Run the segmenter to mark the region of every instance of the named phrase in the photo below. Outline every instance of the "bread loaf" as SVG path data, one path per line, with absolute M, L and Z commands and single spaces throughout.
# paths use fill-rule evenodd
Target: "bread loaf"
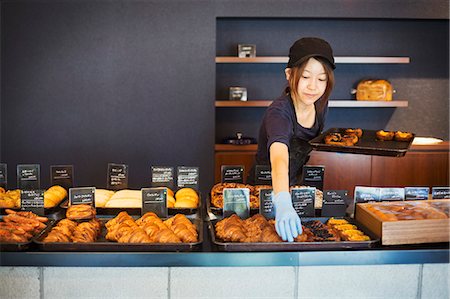
M 371 101 L 392 101 L 392 85 L 386 80 L 363 80 L 357 85 L 356 96 L 356 100 Z

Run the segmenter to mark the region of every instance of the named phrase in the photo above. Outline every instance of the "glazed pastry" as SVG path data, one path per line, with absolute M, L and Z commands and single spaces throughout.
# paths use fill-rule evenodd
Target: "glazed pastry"
M 396 131 L 394 137 L 395 140 L 398 141 L 402 141 L 409 142 L 413 138 L 413 134 L 409 132 L 406 132 Z
M 352 129 L 354 128 L 349 128 L 345 130 L 345 134 L 350 135 L 355 135 L 359 138 L 361 138 L 363 133 L 362 129 L 358 128 Z
M 66 214 L 66 218 L 70 219 L 71 220 L 83 220 L 92 219 L 96 216 L 96 211 L 94 207 L 90 205 L 85 204 L 82 204 L 78 205 L 72 205 L 67 209 Z
M 376 136 L 378 140 L 389 141 L 394 139 L 395 133 L 391 131 L 388 131 L 380 130 L 376 132 Z

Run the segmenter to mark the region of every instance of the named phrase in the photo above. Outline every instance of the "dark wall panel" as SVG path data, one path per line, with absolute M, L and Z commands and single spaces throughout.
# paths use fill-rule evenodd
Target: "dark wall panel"
M 14 166 L 20 163 L 41 163 L 44 186 L 48 184 L 48 169 L 51 164 L 66 163 L 75 165 L 76 184 L 104 186 L 106 182 L 106 167 L 108 162 L 126 163 L 130 165 L 130 185 L 135 188 L 149 185 L 150 165 L 189 166 L 200 166 L 202 183 L 209 188 L 213 171 L 214 115 L 214 78 L 211 73 L 214 68 L 214 48 L 215 20 L 209 6 L 168 2 L 164 4 L 146 3 L 62 3 L 11 3 L 3 5 L 2 42 L 2 142 L 2 160 L 8 162 L 10 181 L 15 181 Z
M 237 56 L 237 44 L 242 43 L 256 44 L 256 56 L 288 56 L 289 47 L 298 38 L 308 36 L 318 36 L 328 40 L 333 47 L 335 56 L 401 56 L 410 57 L 411 62 L 407 64 L 338 64 L 335 73 L 336 84 L 330 98 L 335 100 L 356 98 L 349 93 L 360 80 L 369 78 L 390 80 L 395 90 L 394 100 L 408 100 L 409 108 L 331 108 L 326 127 L 359 127 L 369 129 L 405 130 L 414 132 L 422 136 L 434 136 L 448 140 L 449 136 L 449 91 L 448 87 L 449 69 L 449 24 L 448 20 L 330 19 L 292 18 L 288 19 L 272 18 L 219 18 L 217 24 L 217 56 Z M 285 64 L 216 64 L 216 99 L 228 99 L 229 86 L 243 86 L 247 88 L 249 100 L 272 100 L 280 95 L 286 84 L 284 73 Z M 246 119 L 241 112 L 234 113 L 230 108 L 222 108 L 217 111 L 216 141 L 220 141 L 225 136 L 241 131 L 256 138 L 259 125 L 248 125 L 249 120 L 261 119 L 265 108 L 245 108 Z

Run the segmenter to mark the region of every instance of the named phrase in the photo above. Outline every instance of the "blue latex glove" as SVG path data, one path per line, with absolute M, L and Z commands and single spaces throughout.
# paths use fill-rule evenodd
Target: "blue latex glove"
M 273 196 L 273 203 L 275 210 L 276 223 L 275 226 L 277 232 L 280 237 L 285 241 L 293 242 L 295 237 L 302 233 L 302 228 L 300 219 L 293 207 L 292 204 L 291 196 L 289 192 L 283 191 L 285 192 L 280 192 Z

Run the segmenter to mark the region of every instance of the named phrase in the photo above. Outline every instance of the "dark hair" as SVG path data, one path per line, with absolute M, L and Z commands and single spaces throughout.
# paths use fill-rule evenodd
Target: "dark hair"
M 292 67 L 291 70 L 290 77 L 288 81 L 288 87 L 286 91 L 290 93 L 292 98 L 293 97 L 297 98 L 298 96 L 297 86 L 309 59 L 296 66 Z M 327 102 L 335 83 L 333 67 L 327 62 L 327 60 L 321 57 L 312 57 L 319 61 L 324 67 L 327 78 L 327 85 L 324 93 L 319 100 L 321 102 Z

